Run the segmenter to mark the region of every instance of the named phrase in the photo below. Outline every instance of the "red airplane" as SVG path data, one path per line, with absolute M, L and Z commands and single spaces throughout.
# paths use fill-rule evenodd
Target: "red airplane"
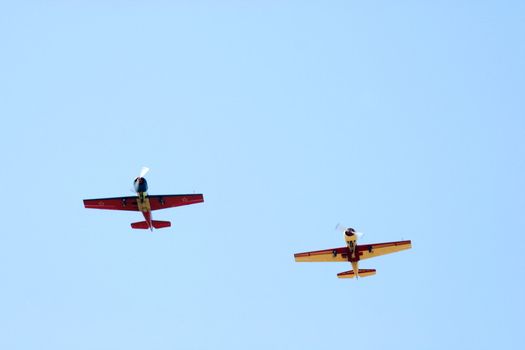
M 169 221 L 160 221 L 152 220 L 151 212 L 156 210 L 188 205 L 204 202 L 203 195 L 199 194 L 165 195 L 148 195 L 147 192 L 148 187 L 146 179 L 144 177 L 149 170 L 147 167 L 143 167 L 139 175 L 134 181 L 134 188 L 137 196 L 120 197 L 93 199 L 87 199 L 83 201 L 86 208 L 113 210 L 139 211 L 143 214 L 145 221 L 136 222 L 131 224 L 132 229 L 149 229 L 153 232 L 153 228 L 158 229 L 172 226 Z
M 337 225 L 336 229 L 339 229 L 344 232 L 344 236 L 347 246 L 339 248 L 328 249 L 294 254 L 295 262 L 350 262 L 352 266 L 352 270 L 343 272 L 337 274 L 337 278 L 347 278 L 372 276 L 376 274 L 376 269 L 359 269 L 358 265 L 360 260 L 371 258 L 378 256 L 392 253 L 411 248 L 411 240 L 381 243 L 357 245 L 357 241 L 363 234 L 354 230 L 353 228 L 347 228 Z

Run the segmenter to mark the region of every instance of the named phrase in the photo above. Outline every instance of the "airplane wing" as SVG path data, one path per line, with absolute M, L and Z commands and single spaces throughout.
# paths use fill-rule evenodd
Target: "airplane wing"
M 340 247 L 342 248 L 337 248 L 315 251 L 294 254 L 295 260 L 297 262 L 335 262 L 348 261 L 348 256 L 349 252 L 348 247 Z
M 83 200 L 85 208 L 87 208 L 113 210 L 138 211 L 137 198 L 138 197 L 132 196 L 128 197 L 118 197 L 110 198 L 90 199 Z
M 183 194 L 181 195 L 148 195 L 149 201 L 150 199 L 151 211 L 156 210 L 188 205 L 204 202 L 203 194 Z
M 371 244 L 358 245 L 357 250 L 359 254 L 361 260 L 392 253 L 412 248 L 410 239 L 409 240 L 401 241 L 383 243 Z

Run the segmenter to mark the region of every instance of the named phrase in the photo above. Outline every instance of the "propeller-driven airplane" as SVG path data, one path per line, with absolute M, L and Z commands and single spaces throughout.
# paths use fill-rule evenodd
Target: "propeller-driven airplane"
M 339 225 L 335 228 L 337 228 L 344 232 L 344 236 L 347 246 L 345 247 L 314 251 L 294 254 L 295 262 L 350 262 L 352 266 L 352 270 L 342 272 L 337 274 L 337 278 L 347 278 L 372 276 L 376 274 L 376 269 L 359 269 L 358 265 L 360 260 L 371 258 L 378 256 L 392 253 L 411 248 L 411 240 L 382 243 L 357 245 L 357 240 L 362 237 L 362 233 L 356 231 L 352 228 L 346 228 Z
M 145 221 L 136 222 L 131 224 L 132 229 L 149 229 L 153 232 L 153 228 L 158 229 L 172 226 L 169 221 L 160 221 L 152 220 L 152 211 L 156 210 L 188 205 L 204 202 L 203 194 L 160 195 L 147 195 L 148 185 L 144 176 L 150 170 L 144 166 L 139 175 L 134 181 L 134 189 L 137 196 L 120 197 L 93 199 L 87 199 L 83 201 L 86 208 L 113 210 L 139 211 L 143 214 Z

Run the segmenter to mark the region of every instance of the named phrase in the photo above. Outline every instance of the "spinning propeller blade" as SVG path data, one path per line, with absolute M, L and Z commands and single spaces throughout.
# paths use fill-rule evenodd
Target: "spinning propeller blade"
M 339 223 L 335 226 L 335 230 L 336 230 L 340 231 L 344 233 L 345 232 L 347 228 L 342 225 Z
M 142 169 L 141 169 L 139 177 L 141 178 L 145 176 L 149 171 L 150 169 L 147 167 L 142 167 Z

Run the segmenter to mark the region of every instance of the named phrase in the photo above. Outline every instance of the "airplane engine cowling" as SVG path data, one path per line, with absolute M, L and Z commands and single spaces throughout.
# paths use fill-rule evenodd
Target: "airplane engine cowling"
M 147 192 L 148 188 L 147 182 L 145 178 L 141 177 L 139 177 L 134 180 L 134 187 L 135 191 L 139 193 L 142 192 Z
M 349 242 L 352 241 L 356 241 L 357 239 L 357 237 L 355 233 L 356 232 L 353 228 L 349 228 L 345 230 L 345 241 Z

